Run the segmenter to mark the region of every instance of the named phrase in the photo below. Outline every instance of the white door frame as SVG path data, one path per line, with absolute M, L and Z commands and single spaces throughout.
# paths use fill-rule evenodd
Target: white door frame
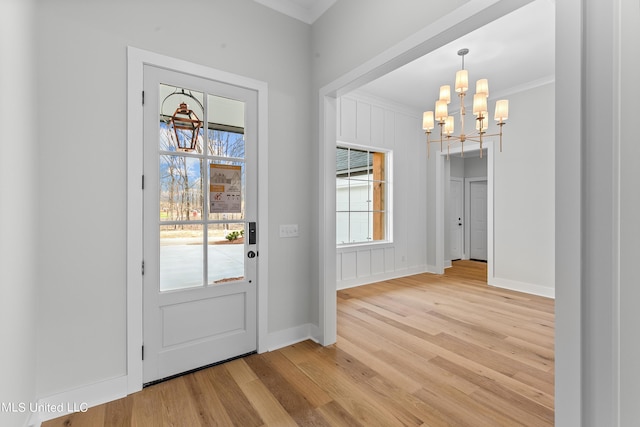
M 127 393 L 131 394 L 142 389 L 143 381 L 143 367 L 141 355 L 143 340 L 143 294 L 142 290 L 143 228 L 143 195 L 142 191 L 143 159 L 143 111 L 142 102 L 143 80 L 143 66 L 147 64 L 180 72 L 184 72 L 257 91 L 258 97 L 258 240 L 261 249 L 257 268 L 257 296 L 258 314 L 257 347 L 259 353 L 267 351 L 268 323 L 268 205 L 268 106 L 267 101 L 268 89 L 266 83 L 174 58 L 128 46 L 127 97 L 127 303 Z
M 465 237 L 467 228 L 467 219 L 465 214 L 465 210 L 467 205 L 466 195 L 465 178 L 461 177 L 453 177 L 449 176 L 449 182 L 448 201 L 448 206 L 451 207 L 451 202 L 453 201 L 451 189 L 451 181 L 460 182 L 460 192 L 459 197 L 461 200 L 461 211 L 459 221 L 462 221 L 462 230 L 460 238 L 460 257 L 454 259 L 466 259 L 469 257 L 465 244 Z M 450 223 L 453 217 L 453 212 L 450 208 L 447 214 L 447 219 L 445 220 L 449 222 L 448 228 L 449 252 L 450 261 L 446 264 L 450 265 L 453 258 L 451 249 L 452 245 L 452 233 L 453 231 Z

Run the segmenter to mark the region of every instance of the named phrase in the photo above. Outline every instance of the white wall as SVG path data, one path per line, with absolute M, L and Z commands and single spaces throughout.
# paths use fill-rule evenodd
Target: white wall
M 27 405 L 36 400 L 36 376 L 35 372 L 36 338 L 36 299 L 37 273 L 36 247 L 38 240 L 37 208 L 37 190 L 40 176 L 36 159 L 37 150 L 35 126 L 37 119 L 33 108 L 36 99 L 33 84 L 34 51 L 33 2 L 21 0 L 0 1 L 0 60 L 2 67 L 0 74 L 0 125 L 3 135 L 0 139 L 0 186 L 2 195 L 0 199 L 0 330 L 0 404 L 13 406 L 16 412 L 6 411 L 6 405 L 0 413 L 0 426 L 25 426 L 30 415 L 28 406 L 21 408 L 20 404 Z
M 477 157 L 465 158 L 464 163 L 464 178 L 470 178 L 487 177 L 487 157 L 480 158 L 478 155 Z
M 416 183 L 424 183 L 426 178 L 426 169 L 424 164 L 426 157 L 426 147 L 421 129 L 421 117 L 410 111 L 363 95 L 351 94 L 338 99 L 338 141 L 361 145 L 369 147 L 392 150 L 392 161 L 390 169 L 390 181 L 392 189 L 390 212 L 392 220 L 392 241 L 388 243 L 339 247 L 336 252 L 336 268 L 337 290 L 349 287 L 426 271 L 426 221 L 426 195 Z
M 450 164 L 450 177 L 468 178 L 487 177 L 487 157 L 480 158 L 478 154 L 473 156 L 468 155 L 464 157 L 457 157 L 451 156 L 449 160 Z
M 309 324 L 312 311 L 310 266 L 312 182 L 308 172 L 313 159 L 310 140 L 310 64 L 309 60 L 310 26 L 266 8 L 250 0 L 187 0 L 179 4 L 190 11 L 187 15 L 175 16 L 176 3 L 168 1 L 87 2 L 76 0 L 38 1 L 36 24 L 38 28 L 38 103 L 41 120 L 38 168 L 42 176 L 39 193 L 41 201 L 38 269 L 40 273 L 38 332 L 38 397 L 42 397 L 126 375 L 126 99 L 126 49 L 129 45 L 263 81 L 269 85 L 269 224 L 259 224 L 269 234 L 270 254 L 269 332 L 276 332 Z M 279 239 L 279 224 L 299 224 L 300 238 Z M 60 120 L 60 116 L 77 118 Z
M 553 289 L 555 285 L 555 220 L 554 216 L 555 210 L 555 119 L 554 114 L 555 84 L 547 85 L 508 96 L 510 103 L 510 116 L 504 128 L 503 153 L 496 150 L 494 172 L 494 276 L 498 284 L 524 289 L 530 286 Z

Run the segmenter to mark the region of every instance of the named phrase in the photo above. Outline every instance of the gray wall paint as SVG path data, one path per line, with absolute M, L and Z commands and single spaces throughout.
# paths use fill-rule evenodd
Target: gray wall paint
M 0 354 L 0 401 L 4 405 L 27 404 L 36 400 L 36 294 L 37 278 L 36 247 L 38 235 L 37 213 L 38 209 L 37 190 L 40 184 L 37 163 L 33 160 L 37 154 L 36 134 L 33 122 L 37 122 L 33 109 L 35 102 L 35 92 L 33 86 L 34 54 L 33 1 L 11 0 L 0 2 L 0 56 L 3 65 L 0 74 L 0 126 L 4 135 L 0 140 L 0 186 L 2 196 L 0 200 L 0 326 L 0 340 L 2 347 Z M 0 411 L 0 426 L 23 426 L 30 415 L 27 407 L 27 412 L 14 412 Z
M 249 0 L 188 0 L 180 4 L 191 9 L 188 26 L 169 11 L 175 8 L 175 1 L 144 1 L 88 2 L 76 0 L 39 1 L 37 11 L 39 68 L 37 75 L 40 118 L 40 160 L 37 165 L 42 175 L 39 192 L 42 208 L 37 222 L 41 225 L 38 268 L 41 277 L 39 321 L 38 396 L 44 396 L 126 374 L 126 92 L 126 45 L 156 52 L 267 82 L 269 86 L 269 217 L 272 223 L 261 225 L 270 235 L 269 331 L 279 331 L 309 323 L 312 309 L 309 246 L 312 226 L 310 222 L 311 179 L 308 173 L 312 162 L 310 138 L 309 87 L 310 66 L 309 61 L 310 27 Z M 279 224 L 299 224 L 300 238 L 279 239 Z M 60 114 L 75 116 L 75 129 L 68 129 L 69 120 L 59 121 Z

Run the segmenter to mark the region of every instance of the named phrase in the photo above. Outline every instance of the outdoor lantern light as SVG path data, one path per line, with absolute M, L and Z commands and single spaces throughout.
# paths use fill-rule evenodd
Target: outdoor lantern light
M 203 123 L 194 112 L 190 109 L 186 103 L 182 102 L 168 122 L 173 129 L 173 135 L 178 151 L 191 151 L 195 150 L 200 128 L 202 127 Z

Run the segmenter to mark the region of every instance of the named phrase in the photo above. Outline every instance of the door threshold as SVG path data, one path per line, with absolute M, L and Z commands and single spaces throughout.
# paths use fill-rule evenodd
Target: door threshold
M 154 385 L 171 380 L 176 378 L 194 373 L 205 369 L 226 363 L 234 360 L 243 358 L 257 353 L 257 351 L 253 351 L 248 353 L 247 353 L 230 358 L 200 367 L 196 368 L 180 373 L 176 374 L 160 379 L 148 382 L 143 384 L 143 388 Z

